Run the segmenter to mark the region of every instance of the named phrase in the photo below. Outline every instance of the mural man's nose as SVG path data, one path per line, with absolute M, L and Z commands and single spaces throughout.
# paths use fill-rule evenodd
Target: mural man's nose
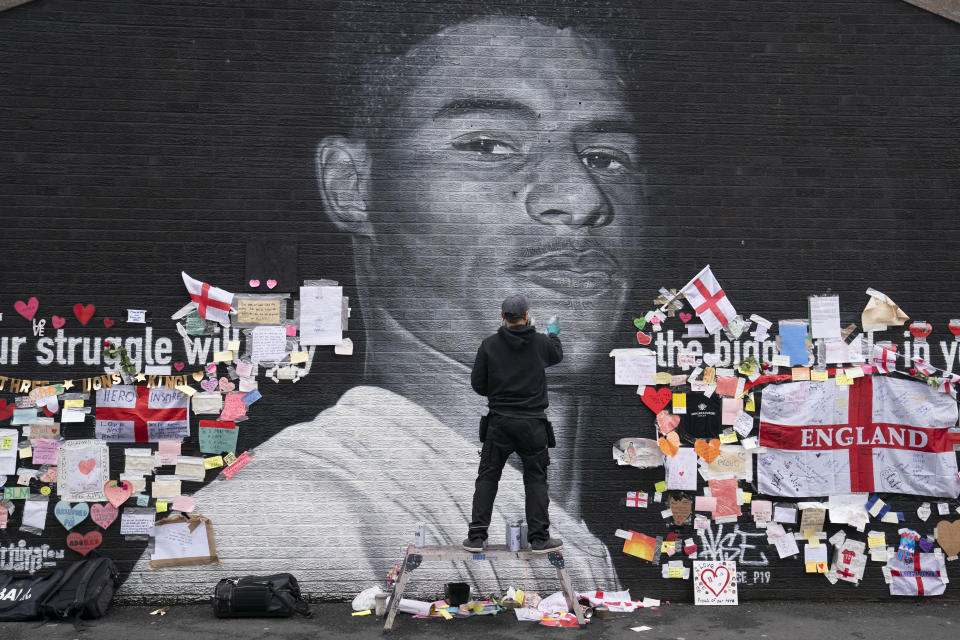
M 527 213 L 535 220 L 544 224 L 559 224 L 575 228 L 604 226 L 612 222 L 613 212 L 608 200 L 586 168 L 575 154 L 571 158 L 564 154 L 563 158 L 548 157 L 537 173 L 528 189 L 526 201 Z M 548 156 L 555 156 L 560 154 L 548 154 Z

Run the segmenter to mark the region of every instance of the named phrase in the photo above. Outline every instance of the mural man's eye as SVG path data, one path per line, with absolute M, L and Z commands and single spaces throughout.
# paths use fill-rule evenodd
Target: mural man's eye
M 453 146 L 456 150 L 473 153 L 482 159 L 496 160 L 509 155 L 516 153 L 517 149 L 507 142 L 487 137 L 471 137 L 454 141 Z
M 581 162 L 590 169 L 598 171 L 611 172 L 619 172 L 627 169 L 629 165 L 628 160 L 624 157 L 617 157 L 621 154 L 614 154 L 610 152 L 602 151 L 586 151 L 581 154 Z

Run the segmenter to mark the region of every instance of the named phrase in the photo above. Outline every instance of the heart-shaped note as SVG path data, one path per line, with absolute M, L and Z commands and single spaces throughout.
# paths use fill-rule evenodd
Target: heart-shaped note
M 5 420 L 13 415 L 14 410 L 16 407 L 15 403 L 8 405 L 6 399 L 0 399 L 0 421 Z
M 200 384 L 201 388 L 206 392 L 214 392 L 218 387 L 218 381 L 215 379 L 208 378 L 203 380 Z
M 669 503 L 675 525 L 680 526 L 684 524 L 692 512 L 692 501 L 688 498 L 684 498 L 678 499 L 671 497 Z
M 58 329 L 62 327 L 65 323 L 65 318 L 53 314 L 52 319 L 52 324 L 54 328 Z
M 712 367 L 716 366 L 720 360 L 718 354 L 714 353 L 710 353 L 708 354 L 704 354 L 702 359 L 705 364 Z
M 670 402 L 672 398 L 672 393 L 670 389 L 666 387 L 655 389 L 649 386 L 645 388 L 641 398 L 644 404 L 652 411 L 656 414 L 666 407 Z
M 103 323 L 106 328 L 108 328 L 112 327 L 115 323 L 115 321 L 114 321 L 108 317 L 104 318 Z
M 658 440 L 658 444 L 661 451 L 666 455 L 670 457 L 675 456 L 679 449 L 680 445 L 679 437 L 675 431 L 673 431 Z
M 272 290 L 272 289 L 276 287 L 278 283 L 276 280 L 272 279 L 268 279 L 266 282 L 267 287 Z
M 78 469 L 82 474 L 87 475 L 95 469 L 96 465 L 96 461 L 93 457 L 89 459 L 83 460 L 78 463 Z
M 183 370 L 183 369 L 185 365 L 183 362 L 174 362 L 173 366 L 178 372 Z
M 109 502 L 115 507 L 121 506 L 133 493 L 133 483 L 124 481 L 119 483 L 115 480 L 110 480 L 104 486 L 104 492 Z
M 679 312 L 679 316 L 683 323 L 686 324 L 693 318 L 692 314 L 687 313 L 683 312 Z
M 87 518 L 90 512 L 88 504 L 83 502 L 78 503 L 74 505 L 64 501 L 59 501 L 54 508 L 54 515 L 68 531 Z
M 91 551 L 98 547 L 102 544 L 102 535 L 96 531 L 92 531 L 84 535 L 77 533 L 72 533 L 67 536 L 66 543 L 69 548 L 85 556 Z
M 657 423 L 661 433 L 666 434 L 674 430 L 679 424 L 680 420 L 680 416 L 672 414 L 664 410 L 658 413 L 656 417 Z
M 91 319 L 95 312 L 95 306 L 91 304 L 85 306 L 79 303 L 73 307 L 73 312 L 82 325 L 86 325 L 89 320 Z
M 210 374 L 215 374 L 217 369 L 217 363 L 208 363 L 205 368 L 205 371 Z
M 694 449 L 698 456 L 702 458 L 708 463 L 713 461 L 721 454 L 720 446 L 721 444 L 719 439 L 714 438 L 708 443 L 701 439 L 696 439 Z
M 689 556 L 692 556 L 697 553 L 698 547 L 696 543 L 692 542 L 692 538 L 690 542 L 685 544 L 683 548 L 684 552 Z
M 644 318 L 634 318 L 633 322 L 635 326 L 638 330 L 642 330 L 645 327 L 646 323 L 646 319 Z
M 933 326 L 928 322 L 918 321 L 910 324 L 909 328 L 910 334 L 917 338 L 926 338 L 932 332 Z
M 725 566 L 720 566 L 715 569 L 703 569 L 700 574 L 700 578 L 703 585 L 716 596 L 719 597 L 720 593 L 724 590 L 729 583 L 732 577 L 729 570 Z
M 944 520 L 938 523 L 936 527 L 936 538 L 938 543 L 941 547 L 948 558 L 960 554 L 960 520 L 951 522 Z
M 223 393 L 228 393 L 235 390 L 236 386 L 233 382 L 229 381 L 226 377 L 221 377 L 219 380 L 219 390 Z
M 643 345 L 648 345 L 652 341 L 652 337 L 648 334 L 641 331 L 636 332 L 636 337 L 638 344 Z
M 260 280 L 258 279 L 250 279 L 249 281 L 249 285 L 251 288 L 255 288 L 260 286 Z
M 197 371 L 192 374 L 193 379 L 198 382 L 202 380 L 204 376 L 204 375 L 202 371 Z
M 109 503 L 107 504 L 94 504 L 90 509 L 90 517 L 96 524 L 105 530 L 116 520 L 119 512 L 117 507 Z
M 38 308 L 38 300 L 34 297 L 30 297 L 27 303 L 18 300 L 14 303 L 15 311 L 28 320 L 32 320 L 36 313 Z

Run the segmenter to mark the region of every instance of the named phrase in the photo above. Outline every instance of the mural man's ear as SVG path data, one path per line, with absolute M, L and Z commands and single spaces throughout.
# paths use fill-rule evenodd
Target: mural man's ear
M 372 235 L 373 231 L 369 219 L 369 209 L 370 158 L 364 142 L 340 136 L 329 136 L 319 142 L 316 153 L 316 166 L 319 189 L 324 209 L 331 220 L 340 230 L 367 236 Z

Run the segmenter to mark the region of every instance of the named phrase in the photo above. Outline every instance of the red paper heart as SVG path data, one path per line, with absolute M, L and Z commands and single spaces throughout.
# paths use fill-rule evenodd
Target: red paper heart
M 105 530 L 116 520 L 119 512 L 116 506 L 109 504 L 95 504 L 90 507 L 90 517 L 96 524 Z
M 930 335 L 933 327 L 929 322 L 915 322 L 910 325 L 909 330 L 911 334 L 916 338 L 924 338 Z
M 80 461 L 78 464 L 78 468 L 80 472 L 86 475 L 92 472 L 96 466 L 96 461 L 93 457 L 89 459 Z
M 652 341 L 652 337 L 648 334 L 641 331 L 636 332 L 636 339 L 640 345 L 648 345 Z
M 34 297 L 30 297 L 27 303 L 18 300 L 14 303 L 15 311 L 28 320 L 32 320 L 36 313 L 38 308 L 38 300 Z
M 16 406 L 15 404 L 8 405 L 6 399 L 0 399 L 0 421 L 5 420 L 11 417 Z
M 948 325 L 948 328 L 951 334 L 955 336 L 960 336 L 960 322 L 954 321 L 952 319 Z
M 66 539 L 67 546 L 71 549 L 85 556 L 91 551 L 98 547 L 102 544 L 102 535 L 96 531 L 91 531 L 84 535 L 77 533 L 70 533 Z
M 85 326 L 95 313 L 95 307 L 91 304 L 85 306 L 78 303 L 73 307 L 73 311 L 78 320 Z
M 720 594 L 730 582 L 731 578 L 730 570 L 723 566 L 719 566 L 715 571 L 712 569 L 705 569 L 701 571 L 700 578 L 703 585 L 718 598 Z M 718 575 L 721 571 L 726 575 L 722 585 L 715 589 L 712 583 L 717 582 L 722 578 Z M 712 575 L 711 576 L 709 583 L 706 577 L 708 573 Z
M 111 480 L 104 484 L 104 493 L 111 505 L 118 507 L 122 505 L 133 493 L 133 483 L 124 481 L 119 483 L 115 480 Z
M 104 326 L 108 328 L 113 326 L 116 322 L 108 317 L 103 319 Z
M 644 404 L 656 414 L 660 412 L 671 400 L 672 396 L 672 392 L 667 386 L 656 390 L 652 387 L 646 387 L 641 397 Z
M 65 323 L 65 318 L 53 314 L 52 319 L 52 324 L 54 328 L 58 329 L 62 327 Z
M 688 323 L 692 318 L 692 314 L 686 313 L 684 312 L 680 312 L 679 315 L 680 318 L 684 324 Z
M 177 362 L 173 364 L 174 368 L 178 371 L 182 371 L 185 365 L 183 362 Z

